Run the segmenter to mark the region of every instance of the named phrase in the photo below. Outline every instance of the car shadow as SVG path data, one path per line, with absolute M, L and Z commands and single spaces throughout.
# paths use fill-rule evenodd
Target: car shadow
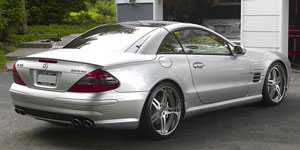
M 174 135 L 169 138 L 162 140 L 152 140 L 141 137 L 136 131 L 120 130 L 112 130 L 81 128 L 70 126 L 55 125 L 47 122 L 47 127 L 42 126 L 38 127 L 37 132 L 30 133 L 39 140 L 40 145 L 54 145 L 62 149 L 142 149 L 182 149 L 187 146 L 191 149 L 198 149 L 199 147 L 208 148 L 215 146 L 232 148 L 236 147 L 236 145 L 225 144 L 228 143 L 242 141 L 260 140 L 266 137 L 260 137 L 261 133 L 267 130 L 267 128 L 276 124 L 277 120 L 271 117 L 275 115 L 288 121 L 292 112 L 288 113 L 281 113 L 280 111 L 286 107 L 286 105 L 295 105 L 288 101 L 284 105 L 280 105 L 275 107 L 268 107 L 262 106 L 256 103 L 252 104 L 208 113 L 184 120 L 181 123 Z M 299 108 L 300 104 L 298 101 L 297 107 Z

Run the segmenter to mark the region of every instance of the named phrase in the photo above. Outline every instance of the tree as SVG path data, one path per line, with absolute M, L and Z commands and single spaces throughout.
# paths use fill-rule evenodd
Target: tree
M 104 16 L 108 16 L 112 17 L 115 16 L 116 11 L 114 6 L 115 4 L 116 3 L 112 0 L 102 0 L 98 1 L 94 4 L 97 6 L 95 6 L 98 11 L 96 11 L 100 14 L 103 14 Z
M 22 17 L 24 15 L 22 11 L 20 11 L 22 7 L 21 1 L 19 0 L 0 0 L 0 41 L 4 43 L 8 43 L 10 40 L 10 34 L 12 27 L 16 25 L 20 20 Z
M 28 33 L 27 24 L 27 15 L 25 5 L 25 0 L 21 0 L 22 6 L 23 17 L 21 19 L 19 28 L 18 33 L 21 34 L 26 34 Z
M 90 23 L 95 24 L 99 24 L 115 22 L 116 20 L 115 15 L 116 17 L 116 12 L 115 1 L 113 0 L 95 0 L 94 2 L 90 2 L 90 0 L 85 2 L 87 9 L 88 10 L 77 12 L 73 12 L 69 13 L 69 16 L 64 19 L 65 24 L 66 23 L 75 24 L 88 24 Z

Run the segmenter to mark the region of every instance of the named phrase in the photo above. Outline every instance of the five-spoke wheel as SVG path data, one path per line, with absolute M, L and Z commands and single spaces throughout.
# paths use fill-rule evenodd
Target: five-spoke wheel
M 264 86 L 263 93 L 264 99 L 263 97 L 263 102 L 268 105 L 274 105 L 278 104 L 282 101 L 286 91 L 286 85 L 287 79 L 285 70 L 282 64 L 277 62 L 271 65 L 266 75 L 265 85 Z
M 177 127 L 180 121 L 182 112 L 182 99 L 178 89 L 174 85 L 167 82 L 158 85 L 154 89 L 150 94 L 144 108 L 141 120 L 139 129 L 142 134 L 148 137 L 155 138 L 163 138 L 167 137 L 173 133 Z

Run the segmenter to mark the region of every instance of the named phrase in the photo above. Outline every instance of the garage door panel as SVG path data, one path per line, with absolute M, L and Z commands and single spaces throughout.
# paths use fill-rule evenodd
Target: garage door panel
M 242 6 L 242 16 L 241 23 L 242 21 L 241 34 L 241 45 L 247 48 L 256 48 L 262 50 L 266 50 L 277 51 L 283 53 L 287 56 L 288 46 L 287 40 L 288 34 L 287 36 L 288 28 L 288 6 L 289 0 L 241 0 Z
M 276 15 L 280 15 L 280 4 L 281 3 L 277 2 L 281 0 L 244 0 L 244 15 Z
M 248 50 L 252 50 L 251 49 L 255 50 L 268 51 L 274 51 L 279 52 L 281 51 L 277 48 L 260 48 L 254 47 L 256 48 L 247 47 Z
M 279 48 L 280 46 L 280 33 L 278 32 L 244 32 L 244 46 L 246 47 L 250 47 L 267 48 L 271 48 L 271 47 L 275 48 Z
M 278 31 L 280 30 L 279 21 L 279 17 L 277 16 L 245 16 L 244 19 L 244 30 L 247 31 Z
M 127 4 L 118 4 L 117 7 L 117 14 L 118 22 L 128 21 L 143 20 L 153 20 L 153 4 L 151 3 L 145 3 L 137 5 Z

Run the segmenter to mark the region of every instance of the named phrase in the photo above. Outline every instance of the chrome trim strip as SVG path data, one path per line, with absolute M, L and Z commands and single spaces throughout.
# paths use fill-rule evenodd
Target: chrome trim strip
M 126 118 L 124 119 L 119 119 L 105 120 L 95 121 L 95 124 L 107 124 L 122 123 L 137 122 L 139 121 L 139 120 L 135 118 Z

